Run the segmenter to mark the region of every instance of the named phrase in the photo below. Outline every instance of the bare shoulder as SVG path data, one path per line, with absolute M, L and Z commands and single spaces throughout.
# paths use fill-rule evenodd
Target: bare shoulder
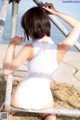
M 33 45 L 31 44 L 26 44 L 24 47 L 24 48 L 28 48 L 33 49 Z
M 33 51 L 33 45 L 31 44 L 28 44 L 24 45 L 22 49 L 31 51 L 32 49 Z
M 26 44 L 23 48 L 23 52 L 27 52 L 25 53 L 30 55 L 29 56 L 28 60 L 31 60 L 33 57 L 34 52 L 33 45 L 31 44 Z
M 65 44 L 62 42 L 60 42 L 57 46 L 57 61 L 59 65 L 61 63 L 64 56 L 71 47 L 70 45 L 66 44 Z

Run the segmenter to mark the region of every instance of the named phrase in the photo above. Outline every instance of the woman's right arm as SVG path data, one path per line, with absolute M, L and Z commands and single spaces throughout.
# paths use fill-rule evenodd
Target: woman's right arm
M 4 58 L 3 65 L 3 69 L 2 74 L 4 75 L 8 75 L 12 73 L 13 72 L 23 64 L 24 64 L 25 61 L 32 59 L 33 55 L 33 48 L 32 44 L 25 45 L 15 57 L 13 57 L 14 55 L 15 46 L 22 43 L 24 41 L 23 38 L 24 37 L 16 36 L 13 38 L 12 38 L 11 42 L 9 44 Z
M 43 8 L 52 14 L 56 15 L 57 16 L 63 20 L 67 23 L 72 27 L 72 31 L 70 33 L 67 37 L 68 38 L 66 38 L 59 43 L 58 46 L 58 59 L 59 63 L 58 61 L 59 64 L 61 62 L 63 57 L 68 50 L 75 44 L 79 37 L 80 33 L 80 22 L 77 20 L 71 17 L 72 16 L 65 15 L 55 10 L 54 6 L 50 3 L 49 3 L 45 4 L 45 6 Z

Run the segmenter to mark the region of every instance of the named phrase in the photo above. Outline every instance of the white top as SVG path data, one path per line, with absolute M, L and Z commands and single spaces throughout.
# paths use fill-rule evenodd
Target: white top
M 52 38 L 48 38 L 48 42 L 46 43 L 42 41 L 42 39 L 37 41 L 33 43 L 32 44 L 34 48 L 34 56 L 28 63 L 28 73 L 27 71 L 24 79 L 19 85 L 18 85 L 14 95 L 13 98 L 13 104 L 17 107 L 23 108 L 26 109 L 43 109 L 50 108 L 52 107 L 53 109 L 53 98 L 50 87 L 50 83 L 53 77 L 54 73 L 58 67 L 59 66 L 57 62 L 57 58 L 56 55 L 57 51 L 57 47 L 51 39 Z M 14 101 L 17 101 L 17 105 L 15 105 L 16 102 Z
M 48 41 L 49 42 L 43 42 L 42 39 L 38 40 L 37 41 L 32 43 L 32 44 L 34 48 L 34 55 L 33 59 L 28 62 L 28 71 L 25 77 L 26 80 L 26 77 L 41 77 L 46 78 L 44 77 L 51 79 L 54 72 L 55 72 L 59 65 L 58 66 L 57 59 L 57 46 L 51 39 L 50 37 Z

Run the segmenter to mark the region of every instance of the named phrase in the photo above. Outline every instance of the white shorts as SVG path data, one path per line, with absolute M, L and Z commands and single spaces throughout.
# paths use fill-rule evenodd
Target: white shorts
M 27 109 L 42 109 L 49 108 L 53 107 L 54 103 L 53 105 L 53 98 L 50 88 L 50 80 L 45 78 L 38 78 L 34 77 L 32 78 L 28 78 L 28 80 L 23 80 L 18 86 L 15 92 L 12 97 L 11 104 L 16 107 Z

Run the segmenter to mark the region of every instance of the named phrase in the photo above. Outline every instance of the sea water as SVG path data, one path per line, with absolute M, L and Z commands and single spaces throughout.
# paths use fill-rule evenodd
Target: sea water
M 54 5 L 55 5 L 57 9 L 66 14 L 68 14 L 79 19 L 80 19 L 80 15 L 79 11 L 80 7 L 80 4 L 64 4 L 60 1 L 57 2 L 56 0 L 52 1 L 54 0 L 50 0 L 48 1 L 54 3 Z M 21 0 L 19 7 L 18 18 L 17 26 L 17 30 L 16 35 L 20 35 L 24 36 L 24 32 L 21 26 L 21 18 L 24 12 L 31 7 L 35 6 L 35 3 L 31 0 L 28 1 L 30 2 L 26 2 L 26 0 Z M 11 28 L 10 30 L 11 20 L 11 12 L 12 4 L 10 4 L 9 7 L 7 16 L 5 24 L 4 32 L 3 37 L 1 43 L 6 44 L 8 44 L 10 40 L 10 34 Z M 65 37 L 56 26 L 52 23 L 51 24 L 51 35 L 52 41 L 53 39 L 55 43 L 58 44 L 60 41 L 65 39 Z M 71 31 L 71 27 L 61 20 L 60 21 L 66 28 L 69 32 Z M 29 43 L 29 42 L 26 38 L 26 42 L 23 44 L 28 43 Z M 1 6 L 2 0 L 0 0 L 0 8 Z M 48 0 L 43 0 L 43 2 L 45 2 Z M 78 40 L 80 43 L 80 38 Z M 76 49 L 74 48 L 73 48 L 74 50 Z

